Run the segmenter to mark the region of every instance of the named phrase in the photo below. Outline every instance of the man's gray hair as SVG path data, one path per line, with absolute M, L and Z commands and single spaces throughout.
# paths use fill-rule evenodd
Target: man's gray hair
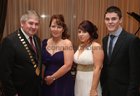
M 33 16 L 37 18 L 39 21 L 40 19 L 40 15 L 34 10 L 30 10 L 26 11 L 21 17 L 20 20 L 21 22 L 26 21 L 31 17 Z

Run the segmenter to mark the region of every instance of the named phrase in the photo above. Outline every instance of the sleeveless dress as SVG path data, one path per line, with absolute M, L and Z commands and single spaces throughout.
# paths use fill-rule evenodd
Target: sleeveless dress
M 70 71 L 68 72 L 63 76 L 54 81 L 50 86 L 49 84 L 49 86 L 43 83 L 42 89 L 42 93 L 43 95 L 41 96 L 74 96 L 74 79 L 71 74 Z M 45 69 L 44 76 L 52 75 L 54 73 L 62 66 L 64 65 L 64 56 L 63 51 L 56 52 L 56 53 L 52 55 L 47 51 L 46 50 L 47 40 L 45 39 L 42 43 L 42 53 L 43 63 L 46 67 Z
M 92 71 L 85 71 L 77 70 L 75 84 L 75 93 L 74 91 L 75 96 L 89 96 L 92 83 L 92 79 L 94 78 L 93 76 L 94 70 Z M 88 46 L 90 47 L 85 48 L 83 52 L 78 56 L 79 52 L 78 50 L 75 52 L 74 57 L 74 61 L 76 64 L 87 65 L 92 66 L 93 64 L 93 67 L 94 67 L 93 63 L 94 64 L 92 49 L 92 45 Z M 98 96 L 102 96 L 101 93 L 101 87 L 99 82 L 98 89 L 97 88 L 98 92 Z

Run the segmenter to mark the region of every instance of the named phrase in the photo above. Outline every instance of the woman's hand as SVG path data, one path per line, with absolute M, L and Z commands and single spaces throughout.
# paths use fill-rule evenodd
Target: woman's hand
M 98 94 L 97 90 L 91 90 L 90 92 L 90 96 L 98 96 Z
M 55 78 L 51 76 L 46 76 L 44 79 L 46 84 L 49 85 L 51 85 L 55 80 Z

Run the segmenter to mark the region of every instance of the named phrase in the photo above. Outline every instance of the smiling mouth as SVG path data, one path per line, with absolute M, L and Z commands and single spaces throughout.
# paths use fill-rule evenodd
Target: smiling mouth
M 84 38 L 79 38 L 80 40 L 84 40 Z
M 113 27 L 115 26 L 112 25 L 108 26 L 108 28 L 115 28 Z
M 54 33 L 52 34 L 57 35 L 59 33 Z

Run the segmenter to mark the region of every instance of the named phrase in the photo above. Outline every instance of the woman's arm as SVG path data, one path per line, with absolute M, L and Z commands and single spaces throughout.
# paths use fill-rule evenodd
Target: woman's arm
M 91 91 L 90 92 L 90 96 L 97 96 L 98 95 L 97 90 L 97 88 L 99 83 L 101 70 L 103 65 L 104 53 L 102 49 L 101 45 L 99 45 L 99 44 L 94 42 L 93 45 L 93 56 L 94 60 L 93 58 L 94 62 L 94 71 L 93 75 L 94 77 L 92 83 Z

